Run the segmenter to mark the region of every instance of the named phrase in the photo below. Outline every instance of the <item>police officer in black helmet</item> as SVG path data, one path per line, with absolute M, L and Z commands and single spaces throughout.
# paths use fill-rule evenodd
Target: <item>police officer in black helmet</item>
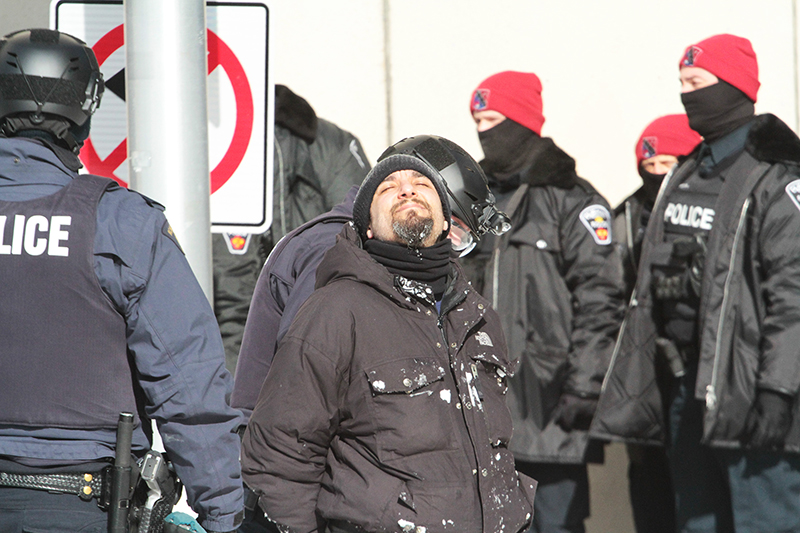
M 107 513 L 97 505 L 103 500 L 109 462 L 115 455 L 116 426 L 120 411 L 134 413 L 132 459 L 140 458 L 151 446 L 151 419 L 156 421 L 171 461 L 186 487 L 188 502 L 207 531 L 233 531 L 242 519 L 242 491 L 238 459 L 240 414 L 226 403 L 232 381 L 224 366 L 223 348 L 213 314 L 158 204 L 105 178 L 77 175 L 81 166 L 77 155 L 89 132 L 90 118 L 100 102 L 104 86 L 94 53 L 81 41 L 66 34 L 42 28 L 13 33 L 0 40 L 0 274 L 0 505 L 0 531 L 107 531 Z

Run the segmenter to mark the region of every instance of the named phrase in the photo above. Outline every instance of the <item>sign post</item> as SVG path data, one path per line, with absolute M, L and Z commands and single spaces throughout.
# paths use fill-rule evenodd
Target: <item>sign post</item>
M 207 81 L 208 162 L 210 171 L 210 218 L 212 231 L 248 234 L 265 232 L 272 220 L 273 97 L 274 85 L 269 70 L 269 10 L 266 2 L 251 0 L 233 2 L 206 1 Z M 102 104 L 93 118 L 91 135 L 80 154 L 88 172 L 113 178 L 126 186 L 130 180 L 128 134 L 126 123 L 126 100 L 127 96 L 124 9 L 122 0 L 51 0 L 51 27 L 69 33 L 86 41 L 95 51 L 107 85 Z M 184 96 L 175 85 L 163 78 L 154 80 L 164 102 L 178 103 Z M 149 2 L 148 24 L 159 26 L 157 12 L 183 2 Z M 154 119 L 159 127 L 166 125 L 172 117 L 170 111 Z M 162 30 L 168 34 L 177 32 L 177 26 L 187 23 L 182 20 Z M 155 196 L 167 206 L 167 213 L 172 222 L 172 205 Z M 160 165 L 151 159 L 150 165 Z M 135 165 L 147 164 L 139 160 Z M 196 152 L 193 157 L 204 157 Z
M 173 231 L 178 235 L 187 258 L 208 299 L 213 302 L 213 282 L 209 206 L 210 185 L 208 157 L 197 157 L 208 152 L 206 25 L 204 0 L 127 0 L 125 7 L 126 70 L 125 74 L 127 113 L 128 165 L 131 186 L 138 191 L 163 203 L 168 209 L 168 215 Z

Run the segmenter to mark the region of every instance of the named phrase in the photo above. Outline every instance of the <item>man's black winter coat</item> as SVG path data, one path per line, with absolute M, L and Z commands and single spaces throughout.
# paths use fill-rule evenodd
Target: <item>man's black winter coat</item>
M 435 307 L 413 296 L 403 284 L 359 246 L 355 230 L 348 224 L 317 270 L 317 289 L 302 306 L 278 350 L 243 439 L 243 479 L 259 496 L 259 504 L 270 519 L 299 532 L 317 531 L 318 519 L 365 532 L 520 532 L 531 519 L 535 482 L 516 473 L 508 444 L 511 434 L 511 419 L 505 403 L 506 381 L 517 365 L 509 359 L 498 316 L 469 285 L 454 263 L 450 282 L 438 315 Z

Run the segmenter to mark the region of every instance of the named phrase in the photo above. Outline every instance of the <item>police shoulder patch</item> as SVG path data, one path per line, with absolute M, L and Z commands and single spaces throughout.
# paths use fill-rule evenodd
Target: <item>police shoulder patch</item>
M 168 221 L 165 220 L 164 224 L 162 226 L 162 234 L 164 235 L 176 245 L 181 252 L 181 253 L 185 255 L 185 253 L 182 248 L 178 241 L 174 231 Z
M 587 206 L 582 210 L 579 216 L 580 220 L 590 233 L 595 241 L 598 245 L 608 245 L 612 243 L 611 221 L 611 217 L 607 208 L 598 204 Z
M 785 187 L 785 191 L 792 201 L 796 207 L 800 210 L 800 178 L 791 182 Z
M 233 255 L 243 255 L 247 252 L 251 238 L 251 234 L 238 234 L 224 233 L 225 241 L 229 252 Z

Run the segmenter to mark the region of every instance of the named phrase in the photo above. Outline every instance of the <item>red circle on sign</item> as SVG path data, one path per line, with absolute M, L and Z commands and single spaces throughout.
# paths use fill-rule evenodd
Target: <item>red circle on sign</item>
M 231 144 L 221 160 L 210 174 L 211 194 L 215 192 L 228 181 L 238 167 L 245 155 L 251 138 L 254 116 L 254 109 L 251 89 L 244 69 L 232 50 L 213 31 L 207 30 L 208 45 L 208 73 L 211 74 L 219 65 L 223 68 L 230 79 L 234 94 L 237 112 L 235 125 Z M 81 151 L 81 159 L 90 173 L 111 178 L 126 187 L 125 182 L 118 178 L 114 173 L 127 157 L 127 139 L 123 140 L 105 159 L 101 159 L 94 146 L 90 135 Z M 124 34 L 123 25 L 119 25 L 100 38 L 92 48 L 101 66 L 110 55 L 124 45 Z

